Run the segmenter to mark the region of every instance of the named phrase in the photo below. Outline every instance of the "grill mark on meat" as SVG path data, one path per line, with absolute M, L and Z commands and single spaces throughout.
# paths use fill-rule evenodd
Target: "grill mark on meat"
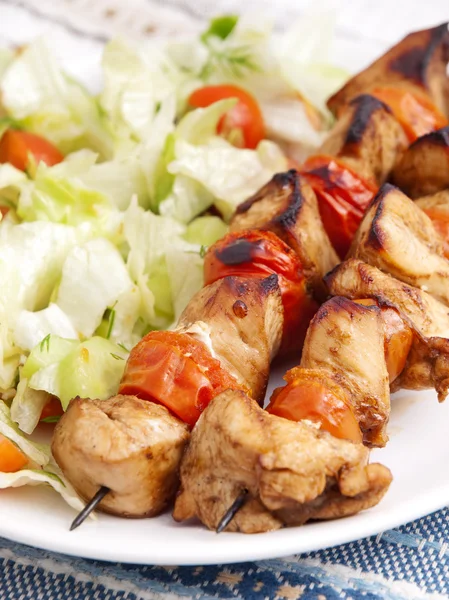
M 372 202 L 372 205 L 378 204 L 372 222 L 368 235 L 367 241 L 370 246 L 377 251 L 381 251 L 383 249 L 385 240 L 385 232 L 379 224 L 380 219 L 383 215 L 384 209 L 383 200 L 387 195 L 397 189 L 395 186 L 387 183 L 382 186 Z
M 262 280 L 261 285 L 261 287 L 263 291 L 267 296 L 278 288 L 278 278 L 277 274 L 274 274 Z
M 294 184 L 297 177 L 297 173 L 295 169 L 291 169 L 285 172 L 275 174 L 272 179 L 267 185 L 281 186 L 283 189 Z M 265 198 L 266 194 L 266 186 L 261 191 L 247 200 L 241 203 L 237 208 L 235 212 L 236 215 L 244 213 L 250 210 L 252 205 Z
M 351 144 L 356 144 L 361 142 L 372 117 L 375 112 L 380 111 L 391 113 L 390 108 L 384 103 L 375 97 L 368 94 L 362 94 L 351 101 L 350 104 L 356 107 L 351 123 L 346 135 L 346 143 Z
M 301 208 L 304 202 L 304 198 L 302 194 L 300 183 L 300 178 L 297 172 L 292 169 L 287 173 L 289 176 L 289 184 L 292 189 L 288 199 L 288 204 L 285 210 L 283 211 L 273 219 L 273 223 L 277 224 L 283 229 L 288 230 L 294 227 Z
M 449 126 L 440 129 L 429 133 L 422 136 L 410 145 L 409 151 L 417 149 L 423 144 L 430 143 L 438 146 L 449 147 Z
M 442 45 L 443 60 L 449 59 L 449 45 L 448 22 L 428 31 L 430 38 L 427 44 L 426 42 L 420 47 L 414 47 L 397 56 L 390 61 L 389 66 L 393 72 L 400 73 L 407 79 L 413 80 L 419 84 L 426 85 L 428 78 L 428 70 L 432 59 L 440 44 Z

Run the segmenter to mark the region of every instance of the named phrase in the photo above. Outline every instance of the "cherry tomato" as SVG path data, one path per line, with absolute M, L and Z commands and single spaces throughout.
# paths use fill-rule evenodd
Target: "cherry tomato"
M 386 363 L 390 384 L 396 379 L 404 369 L 413 340 L 413 331 L 401 317 L 395 309 L 387 306 L 381 306 L 381 313 L 384 324 L 385 339 L 384 344 Z M 360 299 L 354 301 L 360 304 L 368 306 L 372 305 L 379 306 L 376 300 L 372 299 Z
M 346 255 L 356 231 L 369 204 L 377 191 L 377 187 L 373 183 L 364 180 L 351 171 L 347 166 L 333 157 L 323 156 L 313 156 L 304 163 L 301 172 L 312 187 L 317 197 L 320 213 L 324 227 L 335 249 L 342 259 Z
M 320 428 L 341 439 L 346 439 L 358 443 L 362 443 L 362 436 L 357 419 L 343 389 L 335 383 L 324 378 L 320 372 L 297 367 L 287 372 L 286 377 L 287 385 L 274 391 L 267 412 L 294 421 L 300 421 L 306 419 L 315 423 L 319 424 Z
M 219 361 L 214 359 L 205 345 L 188 335 L 167 331 L 155 331 L 148 334 L 131 351 L 118 393 L 133 395 L 162 404 L 187 424 L 193 426 L 208 403 L 223 390 L 230 389 L 242 389 L 235 380 L 221 366 Z
M 386 104 L 391 110 L 393 114 L 402 127 L 410 142 L 411 143 L 421 136 L 446 126 L 449 124 L 446 118 L 430 100 L 427 96 L 413 93 L 405 88 L 397 87 L 381 87 L 370 91 L 370 94 L 374 96 Z
M 8 473 L 17 472 L 29 462 L 25 454 L 11 441 L 2 435 L 0 433 L 0 472 Z
M 8 129 L 1 138 L 0 143 L 0 163 L 4 163 L 8 162 L 18 169 L 25 171 L 28 165 L 30 154 L 36 163 L 43 162 L 50 166 L 60 163 L 64 158 L 56 147 L 42 137 L 22 131 Z
M 242 137 L 241 143 L 234 144 L 247 148 L 254 149 L 265 136 L 265 128 L 261 110 L 255 98 L 247 91 L 239 87 L 232 85 L 216 85 L 214 86 L 207 86 L 194 91 L 189 98 L 188 102 L 192 107 L 199 108 L 204 108 L 218 101 L 228 98 L 238 98 L 238 103 L 222 117 L 218 124 L 217 132 L 227 138 L 234 138 L 236 132 L 240 132 Z
M 64 412 L 59 398 L 52 396 L 42 410 L 40 420 L 48 419 L 54 417 L 63 416 Z
M 227 276 L 267 276 L 273 274 L 277 274 L 284 310 L 284 323 L 282 351 L 288 351 L 301 348 L 309 322 L 319 307 L 308 293 L 301 263 L 294 251 L 272 232 L 257 230 L 244 230 L 230 233 L 210 247 L 205 257 L 204 268 L 205 286 Z

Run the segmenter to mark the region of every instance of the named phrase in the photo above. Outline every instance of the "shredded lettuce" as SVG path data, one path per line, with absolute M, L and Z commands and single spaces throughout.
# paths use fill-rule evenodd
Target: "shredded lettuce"
M 79 335 L 68 315 L 56 303 L 51 303 L 48 307 L 40 311 L 21 311 L 18 315 L 14 331 L 14 341 L 17 346 L 26 351 L 30 351 L 49 334 L 57 335 L 61 337 L 72 339 L 78 339 Z
M 21 53 L 17 54 L 7 67 L 0 83 L 0 88 L 3 106 L 9 116 L 26 129 L 43 136 L 58 146 L 64 154 L 82 148 L 89 148 L 97 152 L 105 158 L 112 155 L 112 138 L 102 117 L 97 102 L 83 87 L 66 76 L 43 40 L 39 39 L 25 48 Z
M 200 146 L 196 146 L 183 140 L 178 140 L 176 144 L 176 160 L 169 165 L 170 172 L 192 178 L 204 186 L 215 198 L 215 204 L 225 218 L 230 218 L 237 206 L 253 194 L 272 178 L 275 173 L 286 170 L 287 164 L 285 156 L 276 145 L 268 141 L 262 141 L 255 151 L 246 149 L 242 150 L 236 148 L 223 139 L 215 137 L 207 144 Z
M 17 423 L 21 431 L 28 434 L 32 433 L 38 424 L 44 407 L 48 403 L 50 396 L 47 392 L 40 390 L 34 390 L 28 386 L 28 380 L 22 377 L 17 387 L 17 391 L 11 405 L 11 417 L 14 422 Z

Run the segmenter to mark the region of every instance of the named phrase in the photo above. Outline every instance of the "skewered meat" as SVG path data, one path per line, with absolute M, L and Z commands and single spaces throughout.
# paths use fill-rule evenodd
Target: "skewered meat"
M 178 469 L 184 447 L 189 437 L 189 428 L 165 408 L 153 402 L 128 395 L 121 395 L 105 401 L 75 399 L 71 402 L 67 411 L 58 424 L 53 437 L 52 450 L 58 464 L 83 498 L 91 498 L 102 485 L 113 490 L 100 503 L 101 510 L 123 516 L 155 516 L 161 512 L 173 498 L 178 485 Z M 277 277 L 247 279 L 230 276 L 204 288 L 192 300 L 180 319 L 180 335 L 194 338 L 204 346 L 204 351 L 220 359 L 221 364 L 259 401 L 263 399 L 268 377 L 269 361 L 279 345 L 283 326 L 283 312 Z M 147 342 L 145 337 L 132 351 L 129 362 L 134 353 L 140 354 L 143 361 Z M 180 372 L 170 373 L 170 362 L 163 376 L 179 378 Z M 121 388 L 130 384 L 125 374 Z M 159 381 L 165 378 L 159 373 Z M 156 395 L 156 387 L 151 391 Z
M 326 276 L 325 280 L 331 295 L 344 296 L 351 299 L 370 298 L 376 299 L 380 305 L 394 306 L 410 321 L 415 329 L 423 336 L 428 337 L 437 336 L 449 338 L 449 308 L 424 291 L 401 282 L 375 267 L 356 259 L 349 259 L 339 265 Z
M 391 384 L 391 391 L 402 389 L 420 390 L 433 388 L 437 391 L 439 401 L 444 401 L 449 391 L 449 330 L 449 312 L 447 308 L 429 295 L 416 288 L 410 287 L 383 273 L 376 268 L 355 259 L 350 259 L 336 268 L 325 278 L 332 294 L 339 294 L 353 299 L 370 297 L 376 299 L 379 305 L 394 307 L 402 319 L 412 328 L 413 338 L 404 368 Z
M 396 166 L 393 173 L 393 182 L 409 196 L 414 199 L 435 194 L 449 187 L 449 127 L 445 127 L 436 131 L 427 134 L 417 139 L 404 153 L 401 159 Z
M 189 436 L 188 427 L 169 413 L 167 409 L 159 405 L 141 400 L 135 397 L 120 395 L 106 400 L 74 399 L 56 427 L 52 444 L 53 455 L 68 478 L 83 498 L 90 499 L 102 485 L 109 487 L 111 491 L 102 501 L 102 511 L 129 517 L 154 516 L 166 508 L 178 486 L 178 465 Z
M 181 472 L 181 489 L 176 501 L 173 517 L 178 521 L 197 517 L 211 529 L 216 528 L 222 516 L 243 488 L 249 491 L 249 500 L 228 526 L 228 530 L 252 533 L 277 529 L 285 525 L 299 525 L 311 519 L 325 519 L 345 516 L 376 505 L 388 489 L 391 479 L 390 470 L 379 464 L 368 464 L 369 451 L 362 445 L 339 439 L 317 429 L 312 423 L 305 421 L 297 423 L 269 414 L 242 393 L 226 391 L 211 402 L 192 433 L 191 441 L 182 461 Z
M 188 330 L 190 324 L 200 321 L 206 324 L 210 332 L 210 340 L 214 356 L 219 359 L 222 366 L 260 402 L 263 401 L 268 379 L 270 362 L 277 352 L 281 341 L 283 322 L 283 310 L 276 275 L 265 278 L 251 278 L 227 277 L 203 288 L 193 297 L 180 318 L 179 326 Z
M 371 89 L 381 86 L 390 85 L 403 87 L 418 95 L 428 95 L 443 114 L 449 115 L 449 80 L 445 69 L 449 59 L 449 40 L 448 23 L 436 27 L 412 33 L 407 36 L 364 70 L 349 80 L 346 85 L 328 100 L 329 109 L 336 115 L 342 106 L 349 103 L 353 98 L 361 93 L 369 93 Z
M 248 229 L 259 229 L 272 231 L 289 246 L 295 251 L 302 265 L 312 293 L 316 295 L 318 300 L 325 300 L 325 291 L 322 282 L 322 276 L 338 263 L 338 258 L 323 227 L 320 217 L 316 198 L 314 193 L 297 171 L 292 170 L 286 173 L 278 174 L 254 196 L 239 206 L 231 222 L 230 231 L 238 231 Z
M 364 435 L 364 440 L 368 445 L 383 446 L 387 442 L 386 429 L 390 411 L 389 382 L 384 353 L 384 329 L 381 312 L 377 307 L 359 305 L 345 298 L 335 297 L 321 306 L 311 323 L 306 337 L 300 366 L 304 368 L 318 369 L 331 375 L 334 380 L 347 390 L 358 421 Z
M 442 302 L 449 304 L 449 261 L 445 259 L 443 241 L 435 229 L 430 218 L 413 202 L 399 190 L 386 183 L 376 197 L 366 214 L 354 239 L 349 255 L 377 267 L 404 282 L 427 291 Z
M 331 155 L 340 158 L 360 176 L 365 180 L 372 181 L 379 185 L 385 182 L 396 162 L 399 154 L 403 152 L 407 145 L 407 140 L 401 127 L 387 106 L 376 98 L 367 94 L 363 94 L 352 99 L 350 103 L 344 107 L 342 114 L 319 150 L 319 154 Z
M 447 189 L 430 196 L 425 196 L 415 201 L 415 202 L 430 218 L 436 231 L 440 234 L 443 242 L 443 252 L 446 259 L 449 259 L 449 189 Z

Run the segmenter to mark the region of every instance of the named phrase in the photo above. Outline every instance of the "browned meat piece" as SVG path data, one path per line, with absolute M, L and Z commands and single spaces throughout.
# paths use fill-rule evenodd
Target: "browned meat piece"
M 449 126 L 418 138 L 405 152 L 395 168 L 393 175 L 393 182 L 409 196 L 414 199 L 427 195 L 432 195 L 449 187 Z
M 189 438 L 188 427 L 175 418 L 162 406 L 130 396 L 118 396 L 106 400 L 74 399 L 57 425 L 53 437 L 52 452 L 61 469 L 82 497 L 90 500 L 102 485 L 112 490 L 99 505 L 102 511 L 127 517 L 142 517 L 155 516 L 164 510 L 173 497 L 178 485 L 178 468 L 184 448 Z
M 299 525 L 310 519 L 343 517 L 373 506 L 379 502 L 387 490 L 391 481 L 391 472 L 380 464 L 368 464 L 369 450 L 362 445 L 338 439 L 304 421 L 297 423 L 266 413 L 241 392 L 226 391 L 212 401 L 192 433 L 191 442 L 184 456 L 181 467 L 181 489 L 176 501 L 173 517 L 178 521 L 198 517 L 209 529 L 215 529 L 224 513 L 243 489 L 248 489 L 250 499 L 228 525 L 227 530 L 254 533 L 277 529 L 285 525 Z
M 414 341 L 404 369 L 400 375 L 391 386 L 392 391 L 403 389 L 419 390 L 435 388 L 438 394 L 438 400 L 441 402 L 445 400 L 449 392 L 449 339 L 437 337 L 425 338 L 424 339 L 417 337 Z
M 318 153 L 334 156 L 343 160 L 352 170 L 363 178 L 381 185 L 389 176 L 400 154 L 407 146 L 407 142 L 404 132 L 388 107 L 384 103 L 372 96 L 364 94 L 353 99 L 343 110 L 338 120 Z
M 332 295 L 343 296 L 353 299 L 370 298 L 376 299 L 379 303 L 395 307 L 406 317 L 417 331 L 423 336 L 432 337 L 432 336 L 449 337 L 449 308 L 444 305 L 425 292 L 401 282 L 376 268 L 357 259 L 349 259 L 339 265 L 324 278 L 329 290 Z
M 441 237 L 437 234 L 430 218 L 412 201 L 399 190 L 386 183 L 381 189 L 365 215 L 350 249 L 349 256 L 358 258 L 392 275 L 402 281 L 428 292 L 444 303 L 449 304 L 449 262 L 444 256 L 444 246 Z
M 335 297 L 322 305 L 310 324 L 303 350 L 300 366 L 304 368 L 317 369 L 329 375 L 347 391 L 366 444 L 373 446 L 383 446 L 387 442 L 386 427 L 390 412 L 390 400 L 389 381 L 384 352 L 384 327 L 380 309 L 375 306 L 362 306 L 342 297 Z
M 312 291 L 319 300 L 324 300 L 325 292 L 321 277 L 338 263 L 338 258 L 323 227 L 319 213 L 317 201 L 313 190 L 300 176 L 298 172 L 292 170 L 286 173 L 278 174 L 254 196 L 239 206 L 231 222 L 231 231 L 255 228 L 268 230 L 272 231 L 293 249 L 299 257 L 309 284 Z
M 253 278 L 227 277 L 203 288 L 192 299 L 181 316 L 178 324 L 182 327 L 187 327 L 198 321 L 205 323 L 210 331 L 210 339 L 214 355 L 238 382 L 246 386 L 254 398 L 262 403 L 265 393 L 271 360 L 278 350 L 282 336 L 283 322 L 283 308 L 276 275 L 265 278 Z
M 443 114 L 449 115 L 449 80 L 446 73 L 446 68 L 449 58 L 449 42 L 448 23 L 436 27 L 412 33 L 407 36 L 363 71 L 352 78 L 335 94 L 328 101 L 328 107 L 334 114 L 338 114 L 340 108 L 352 99 L 362 93 L 367 93 L 374 88 L 393 85 L 407 87 L 411 92 L 420 94 L 425 93 L 429 95 L 434 103 Z
M 449 259 L 449 189 L 447 189 L 430 196 L 425 196 L 415 201 L 415 202 L 429 217 L 431 219 L 435 229 L 441 235 L 443 246 L 443 253 L 446 259 Z
M 402 389 L 420 390 L 433 388 L 437 391 L 439 400 L 443 402 L 449 390 L 449 309 L 424 292 L 402 283 L 373 267 L 354 259 L 350 259 L 336 268 L 326 279 L 331 293 L 344 295 L 351 298 L 374 298 L 381 305 L 394 307 L 413 330 L 413 339 L 404 369 L 391 385 L 391 391 Z

